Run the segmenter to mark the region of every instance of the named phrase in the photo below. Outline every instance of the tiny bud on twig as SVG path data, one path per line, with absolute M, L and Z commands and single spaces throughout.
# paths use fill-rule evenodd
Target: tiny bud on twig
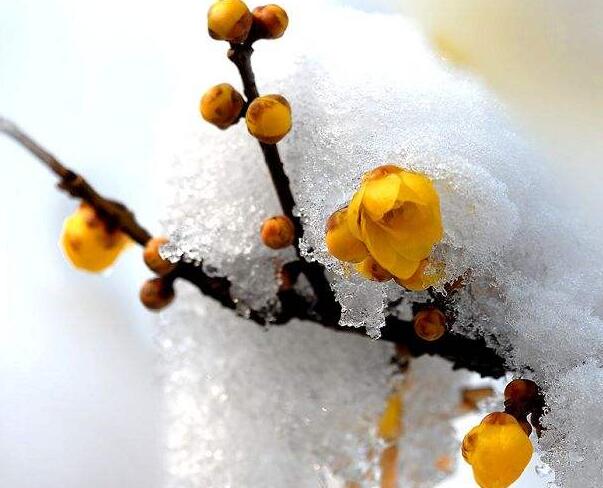
M 446 319 L 443 313 L 436 308 L 431 308 L 419 311 L 415 316 L 413 322 L 414 329 L 417 336 L 427 341 L 434 341 L 440 339 L 444 334 L 446 330 Z
M 202 97 L 200 103 L 200 113 L 205 120 L 222 129 L 225 129 L 236 123 L 239 119 L 245 103 L 243 97 L 230 84 L 224 83 L 210 88 Z
M 149 269 L 159 275 L 164 275 L 173 270 L 176 265 L 162 258 L 159 253 L 159 248 L 168 242 L 168 239 L 164 237 L 154 237 L 147 242 L 143 252 L 143 258 L 145 263 Z
M 208 31 L 210 36 L 215 39 L 239 43 L 244 42 L 248 35 L 252 25 L 253 18 L 246 4 L 240 0 L 219 0 L 210 7 L 208 14 Z
M 279 6 L 274 4 L 270 4 L 265 6 L 261 6 L 254 9 L 252 13 L 253 17 L 253 24 L 252 28 L 254 33 L 254 37 L 258 39 L 276 39 L 282 37 L 288 25 L 288 16 L 285 10 Z
M 262 242 L 268 247 L 275 249 L 281 249 L 289 246 L 294 242 L 295 236 L 295 228 L 293 222 L 287 217 L 283 215 L 267 218 L 262 225 L 260 233 Z
M 173 301 L 175 294 L 171 281 L 168 282 L 161 278 L 155 278 L 146 281 L 143 285 L 140 291 L 140 299 L 143 305 L 148 309 L 156 311 L 163 309 Z
M 275 144 L 285 137 L 290 131 L 292 124 L 291 109 L 289 104 L 285 98 L 279 95 L 266 95 L 257 98 L 249 105 L 246 115 L 246 121 L 249 132 L 260 141 L 269 144 Z

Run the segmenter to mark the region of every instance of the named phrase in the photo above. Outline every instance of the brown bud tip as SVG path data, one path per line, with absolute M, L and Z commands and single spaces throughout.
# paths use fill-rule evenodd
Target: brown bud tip
M 295 227 L 292 221 L 287 217 L 283 215 L 267 218 L 262 225 L 260 233 L 262 242 L 267 246 L 273 249 L 282 249 L 292 244 L 295 237 Z
M 164 237 L 154 237 L 147 242 L 143 252 L 143 259 L 148 268 L 159 275 L 164 275 L 166 274 L 175 268 L 175 264 L 161 258 L 159 251 L 160 247 L 168 242 L 168 239 Z
M 252 13 L 253 17 L 253 28 L 256 39 L 276 39 L 282 37 L 288 25 L 288 16 L 285 10 L 279 6 L 274 4 L 270 4 L 265 6 L 261 6 L 254 9 Z
M 446 330 L 446 319 L 443 313 L 435 307 L 419 311 L 414 317 L 413 324 L 416 335 L 422 339 L 428 341 L 434 341 L 440 339 L 444 334 Z
M 525 379 L 515 379 L 507 385 L 504 392 L 505 404 L 514 411 L 525 412 L 531 409 L 531 407 L 535 405 L 538 395 L 538 387 L 535 382 Z
M 174 290 L 171 283 L 165 283 L 162 278 L 156 278 L 145 281 L 140 291 L 140 299 L 143 305 L 148 309 L 157 311 L 163 309 L 171 303 L 175 295 Z
M 246 4 L 240 0 L 219 0 L 210 7 L 208 14 L 208 31 L 210 36 L 215 39 L 238 43 L 244 42 L 250 31 L 253 21 L 253 17 Z
M 202 117 L 207 121 L 221 129 L 225 129 L 236 123 L 239 119 L 245 103 L 242 95 L 235 90 L 230 84 L 224 83 L 210 88 L 201 99 L 199 107 Z

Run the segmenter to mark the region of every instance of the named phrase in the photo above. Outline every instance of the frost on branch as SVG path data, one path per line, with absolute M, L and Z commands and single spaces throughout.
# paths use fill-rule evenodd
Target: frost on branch
M 342 326 L 364 326 L 375 337 L 384 322 L 384 304 L 404 294 L 401 288 L 359 280 L 326 253 L 323 230 L 328 216 L 351 199 L 363 173 L 387 162 L 428 174 L 439 192 L 445 236 L 433 253 L 445 262 L 446 281 L 465 274 L 469 283 L 454 300 L 458 317 L 453 327 L 457 333 L 482 336 L 508 360 L 509 369 L 532 377 L 543 389 L 551 410 L 543 440 L 544 456 L 566 486 L 596 487 L 601 485 L 600 416 L 588 414 L 592 427 L 588 429 L 586 415 L 601 406 L 598 393 L 603 343 L 603 325 L 600 318 L 602 290 L 600 230 L 582 227 L 579 212 L 573 209 L 562 188 L 556 188 L 538 154 L 528 146 L 493 95 L 475 78 L 449 67 L 433 53 L 413 26 L 401 17 L 361 13 L 327 6 L 321 2 L 284 2 L 292 21 L 286 36 L 277 44 L 259 43 L 253 60 L 261 92 L 285 94 L 292 107 L 293 131 L 279 144 L 305 226 L 303 247 L 309 258 L 321 261 L 333 272 L 332 283 L 343 309 Z M 293 257 L 292 251 L 272 251 L 259 244 L 259 227 L 265 218 L 280 213 L 258 146 L 241 123 L 224 134 L 192 114 L 173 169 L 172 204 L 165 221 L 172 240 L 168 255 L 202 261 L 206 270 L 228 275 L 237 286 L 235 294 L 254 308 L 272 306 L 276 290 L 275 268 Z M 202 54 L 206 68 L 198 80 L 200 90 L 223 80 L 235 84 L 237 74 L 217 49 Z M 412 294 L 413 300 L 426 299 L 426 294 Z M 319 5 L 321 15 L 315 15 L 313 4 Z

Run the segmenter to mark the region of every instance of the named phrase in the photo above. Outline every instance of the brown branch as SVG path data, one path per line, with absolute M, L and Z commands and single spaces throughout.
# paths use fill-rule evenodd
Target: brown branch
M 193 284 L 204 294 L 230 309 L 235 310 L 248 319 L 262 325 L 267 323 L 284 324 L 293 319 L 312 321 L 332 330 L 343 333 L 354 333 L 367 337 L 362 328 L 341 327 L 339 323 L 340 309 L 336 303 L 329 287 L 327 292 L 315 286 L 320 280 L 312 281 L 319 298 L 318 303 L 311 303 L 292 289 L 281 290 L 278 295 L 280 306 L 276 313 L 248 308 L 231 295 L 231 283 L 227 278 L 207 275 L 201 266 L 181 261 L 165 278 L 169 283 L 181 277 Z M 393 342 L 404 347 L 414 356 L 426 354 L 440 356 L 449 360 L 458 368 L 466 368 L 486 376 L 499 377 L 505 373 L 504 360 L 481 339 L 474 339 L 450 333 L 436 342 L 427 342 L 417 337 L 410 322 L 402 321 L 390 314 L 382 331 L 382 340 Z M 0 131 L 6 134 L 26 148 L 53 171 L 60 178 L 59 187 L 73 197 L 84 200 L 140 245 L 144 245 L 151 236 L 136 220 L 133 213 L 121 203 L 104 198 L 82 177 L 68 168 L 11 122 L 0 117 Z M 317 263 L 298 261 L 299 269 L 295 273 L 302 272 L 313 278 L 313 273 L 323 273 L 322 267 Z M 442 297 L 435 295 L 432 301 L 441 307 L 445 307 Z M 330 286 L 324 278 L 325 286 Z
M 299 241 L 303 236 L 304 230 L 299 216 L 295 214 L 296 203 L 291 188 L 290 181 L 286 173 L 277 145 L 259 142 L 266 165 L 268 169 L 283 212 L 294 224 L 297 238 L 295 245 L 296 254 L 301 263 L 302 271 L 310 283 L 314 291 L 315 299 L 314 311 L 319 317 L 323 317 L 331 321 L 335 319 L 338 323 L 342 308 L 336 300 L 325 273 L 324 267 L 319 263 L 306 261 L 300 252 Z M 251 38 L 242 44 L 231 43 L 227 55 L 228 59 L 235 65 L 240 75 L 248 105 L 259 96 L 254 74 L 251 63 L 251 57 L 254 51 L 252 45 L 255 39 Z
M 9 136 L 26 148 L 49 168 L 60 179 L 58 186 L 72 196 L 80 199 L 91 205 L 110 227 L 120 229 L 143 247 L 151 237 L 147 230 L 140 225 L 135 218 L 133 213 L 120 203 L 103 197 L 82 177 L 66 167 L 55 157 L 31 138 L 12 122 L 0 116 L 0 131 Z

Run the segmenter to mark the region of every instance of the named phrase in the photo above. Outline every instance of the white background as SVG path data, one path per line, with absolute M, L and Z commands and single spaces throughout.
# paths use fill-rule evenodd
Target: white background
M 139 285 L 148 275 L 140 261 L 140 249 L 132 248 L 107 278 L 79 273 L 67 266 L 56 244 L 64 217 L 74 209 L 74 202 L 53 190 L 54 178 L 38 162 L 8 140 L 0 139 L 0 271 L 0 486 L 14 488 L 57 488 L 106 487 L 153 488 L 162 486 L 162 453 L 161 390 L 153 347 L 154 319 L 136 300 Z M 13 118 L 62 159 L 92 180 L 100 191 L 128 203 L 152 231 L 158 231 L 157 175 L 152 164 L 155 141 L 162 139 L 156 130 L 172 98 L 183 63 L 202 63 L 202 59 L 182 59 L 181 43 L 205 42 L 204 5 L 190 0 L 174 2 L 131 0 L 3 0 L 0 4 L 0 113 Z M 565 121 L 554 113 L 541 125 L 528 105 L 516 112 L 552 156 L 553 167 L 595 216 L 600 209 L 601 194 L 592 191 L 601 181 L 601 153 L 580 141 L 580 174 L 576 174 L 568 157 L 577 143 L 574 136 L 563 137 Z M 369 7 L 366 2 L 356 0 L 355 5 Z M 535 486 L 526 479 L 522 486 Z

